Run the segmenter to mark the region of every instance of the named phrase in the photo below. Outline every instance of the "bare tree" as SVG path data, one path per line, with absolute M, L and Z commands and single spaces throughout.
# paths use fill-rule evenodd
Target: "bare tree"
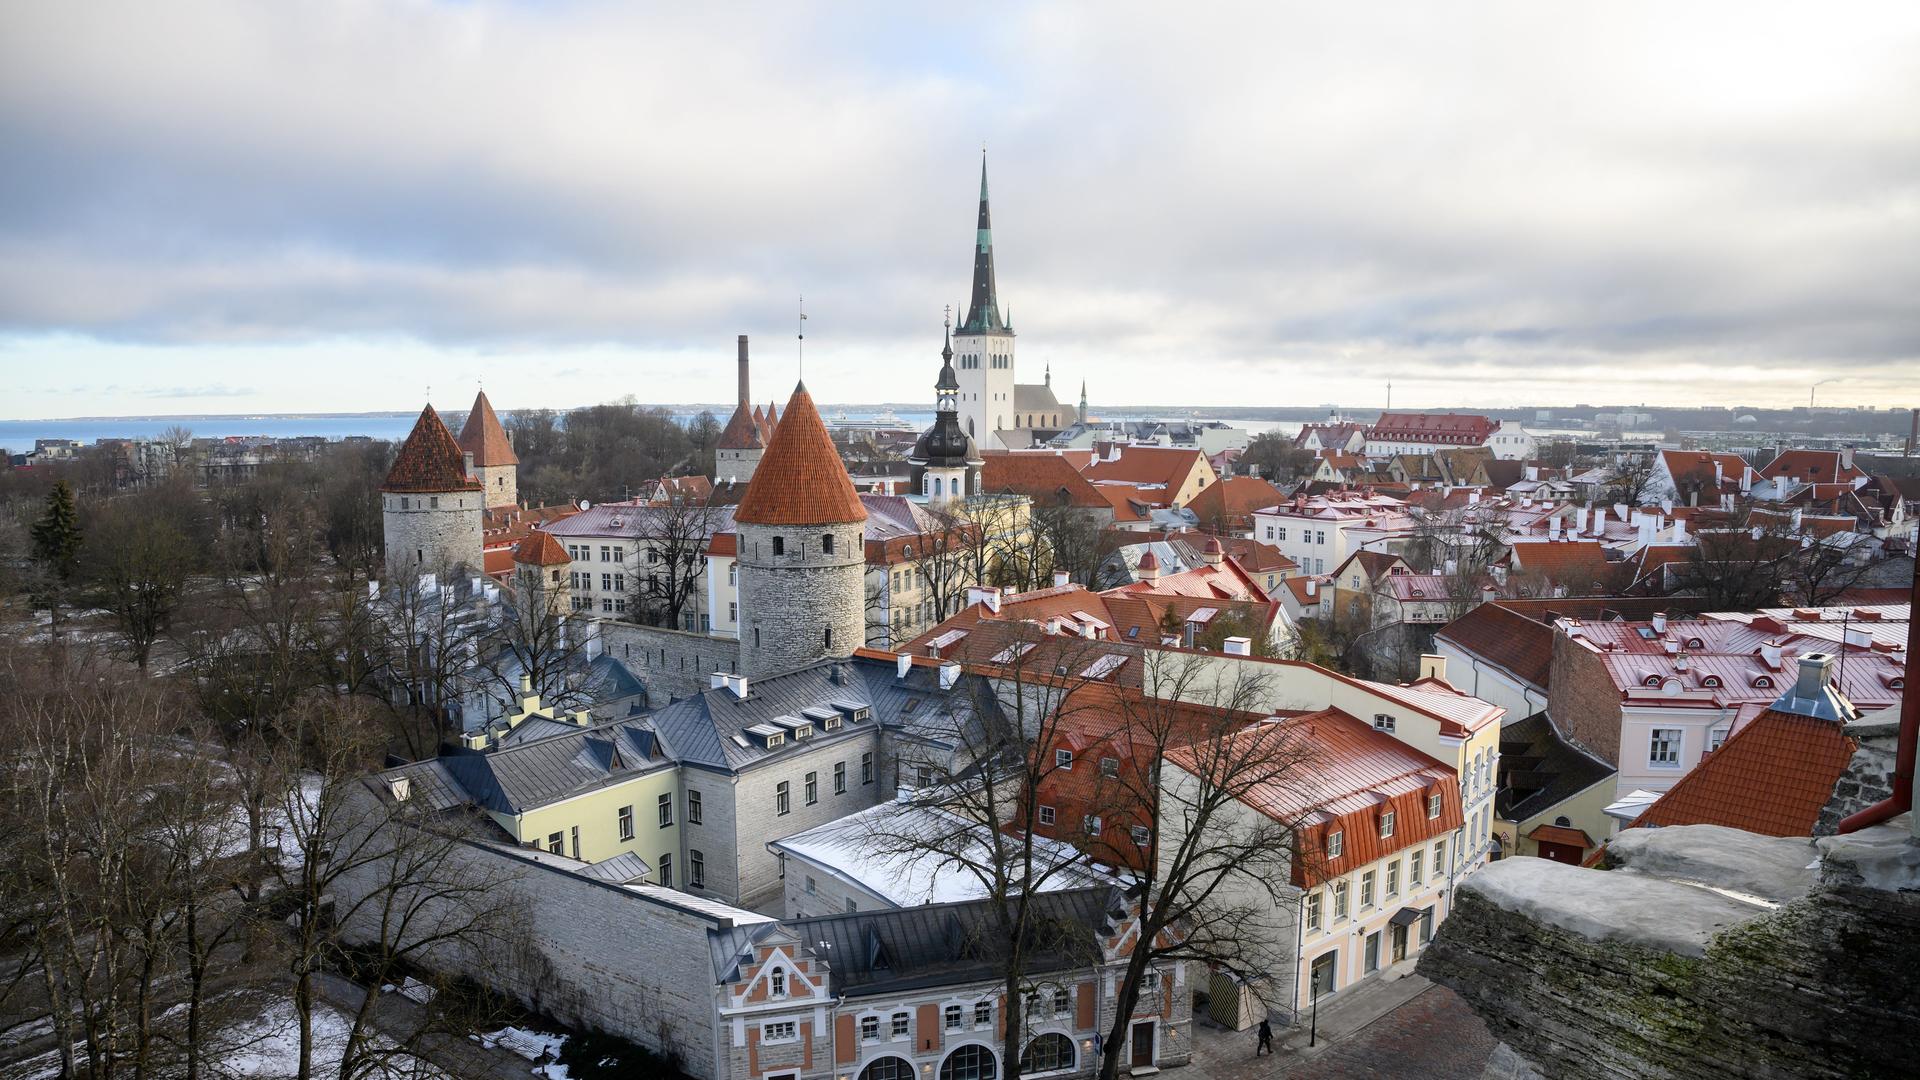
M 104 503 L 92 516 L 87 532 L 95 539 L 85 550 L 80 571 L 95 600 L 110 612 L 127 650 L 141 670 L 145 671 L 155 642 L 168 627 L 186 594 L 187 585 L 202 563 L 203 546 L 192 534 L 198 531 L 188 519 L 198 507 L 192 492 L 170 485 Z
M 634 565 L 628 568 L 629 612 L 634 621 L 673 628 L 683 628 L 683 615 L 697 605 L 706 570 L 707 551 L 713 535 L 725 519 L 724 509 L 705 499 L 682 498 L 635 508 L 634 512 L 644 524 L 639 542 L 640 548 Z
M 1102 557 L 1100 548 L 1101 528 L 1099 519 L 1087 510 L 1066 505 L 1033 506 L 1031 527 L 1035 545 L 1043 548 L 1048 560 L 1048 575 L 1054 570 L 1066 570 L 1073 581 L 1091 585 Z

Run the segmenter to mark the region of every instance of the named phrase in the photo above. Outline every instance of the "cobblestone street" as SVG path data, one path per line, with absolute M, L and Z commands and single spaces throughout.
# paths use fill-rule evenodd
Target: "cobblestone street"
M 1305 1049 L 1306 1034 L 1276 1033 L 1281 1046 L 1277 1056 L 1254 1058 L 1254 1032 L 1228 1032 L 1215 1028 L 1198 1028 L 1192 1068 L 1212 1080 L 1271 1080 L 1280 1076 L 1292 1080 L 1331 1080 L 1353 1077 L 1417 1080 L 1473 1080 L 1483 1074 L 1496 1043 L 1484 1025 L 1460 997 L 1445 987 L 1428 984 L 1383 1015 L 1328 1041 L 1324 1039 L 1313 1051 Z

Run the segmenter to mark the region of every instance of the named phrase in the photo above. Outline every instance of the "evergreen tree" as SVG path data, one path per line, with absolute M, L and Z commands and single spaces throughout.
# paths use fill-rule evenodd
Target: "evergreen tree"
M 74 495 L 68 483 L 62 479 L 47 495 L 45 513 L 31 528 L 34 557 L 45 563 L 63 587 L 70 582 L 75 572 L 82 538 Z

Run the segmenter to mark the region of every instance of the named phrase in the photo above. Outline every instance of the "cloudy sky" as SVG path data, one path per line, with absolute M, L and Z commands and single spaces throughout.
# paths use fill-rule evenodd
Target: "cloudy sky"
M 403 409 L 485 388 L 500 406 L 727 400 L 735 334 L 754 336 L 758 396 L 784 395 L 793 378 L 795 301 L 806 295 L 809 386 L 827 402 L 930 398 L 943 306 L 965 299 L 981 144 L 990 150 L 1000 291 L 1016 322 L 1021 380 L 1087 381 L 1097 404 L 1380 404 L 1391 378 L 1396 406 L 1608 402 L 1794 405 L 1819 381 L 1822 404 L 1920 405 L 1920 4 L 1338 4 L 917 6 L 366 2 L 0 2 L 0 419 L 135 413 Z

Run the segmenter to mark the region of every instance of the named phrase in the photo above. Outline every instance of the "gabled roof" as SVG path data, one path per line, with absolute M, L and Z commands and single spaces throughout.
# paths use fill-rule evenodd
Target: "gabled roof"
M 1111 480 L 1131 484 L 1161 484 L 1168 489 L 1164 501 L 1171 500 L 1196 468 L 1211 479 L 1213 471 L 1204 454 L 1196 449 L 1150 446 L 1121 446 L 1116 460 L 1095 460 L 1085 470 L 1086 477 L 1093 481 Z
M 1793 449 L 1782 452 L 1766 465 L 1758 470 L 1761 476 L 1771 479 L 1790 478 L 1804 483 L 1843 484 L 1851 487 L 1855 481 L 1865 478 L 1866 474 L 1854 466 L 1841 451 L 1829 450 Z
M 863 522 L 868 517 L 829 433 L 803 383 L 797 384 L 784 417 L 780 419 L 743 497 L 733 513 L 736 522 L 757 525 L 804 525 Z
M 410 778 L 435 809 L 468 803 L 496 813 L 517 814 L 666 767 L 672 763 L 652 728 L 643 721 L 628 721 L 581 729 L 569 735 L 555 735 L 489 752 L 461 752 L 385 771 L 381 778 Z
M 1526 617 L 1496 603 L 1482 603 L 1437 631 L 1436 639 L 1444 639 L 1469 654 L 1501 668 L 1522 681 L 1542 690 L 1548 686 L 1554 631 L 1551 626 Z
M 483 390 L 477 395 L 468 418 L 461 431 L 458 441 L 462 450 L 473 455 L 473 464 L 477 467 L 492 467 L 517 465 L 518 461 L 507 435 Z
M 1632 827 L 1713 824 L 1771 836 L 1810 836 L 1820 813 L 1849 762 L 1855 745 L 1838 722 L 1769 709 L 1739 730 L 1643 812 Z
M 1615 774 L 1612 766 L 1578 749 L 1559 734 L 1544 711 L 1502 728 L 1500 735 L 1499 781 L 1495 812 L 1503 819 L 1519 822 L 1543 812 Z
M 1414 441 L 1443 441 L 1464 444 L 1479 444 L 1492 434 L 1497 425 L 1485 416 L 1470 414 L 1388 413 L 1382 414 L 1368 430 L 1368 439 Z
M 1551 583 L 1567 586 L 1570 590 L 1584 592 L 1597 585 L 1605 589 L 1614 568 L 1607 560 L 1605 544 L 1598 540 L 1548 540 L 1516 540 L 1510 548 L 1513 567 L 1518 572 L 1539 574 Z
M 1053 453 L 1019 452 L 984 452 L 981 479 L 982 492 L 993 494 L 1024 494 L 1040 507 L 1065 506 L 1084 508 L 1108 508 L 1111 504 L 1081 473 L 1067 456 Z
M 1229 523 L 1246 523 L 1255 510 L 1274 505 L 1283 500 L 1285 495 L 1265 479 L 1253 477 L 1226 477 L 1204 488 L 1189 501 L 1188 507 L 1203 522 L 1219 519 Z
M 481 490 L 482 484 L 467 476 L 463 450 L 430 404 L 424 408 L 411 432 L 402 445 L 381 487 L 382 491 L 400 493 L 418 492 L 435 493 Z

